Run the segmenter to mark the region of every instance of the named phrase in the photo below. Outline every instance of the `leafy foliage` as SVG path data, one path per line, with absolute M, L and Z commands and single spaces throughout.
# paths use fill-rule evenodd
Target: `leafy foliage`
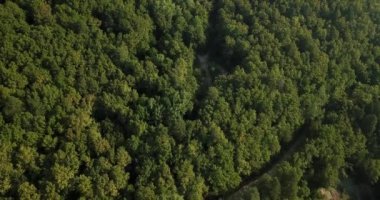
M 378 187 L 380 174 L 380 108 L 379 104 L 380 92 L 380 8 L 376 0 L 356 1 L 264 1 L 230 0 L 217 1 L 199 0 L 73 1 L 15 0 L 0 2 L 0 197 L 27 199 L 180 199 L 200 199 L 224 195 L 234 190 L 251 175 L 269 168 L 266 174 L 257 178 L 247 193 L 241 194 L 242 199 L 312 199 L 318 197 L 318 189 L 322 187 L 340 187 L 340 182 L 348 176 L 373 187 Z M 287 159 L 275 158 L 289 148 Z M 291 148 L 292 141 L 299 144 L 296 149 Z

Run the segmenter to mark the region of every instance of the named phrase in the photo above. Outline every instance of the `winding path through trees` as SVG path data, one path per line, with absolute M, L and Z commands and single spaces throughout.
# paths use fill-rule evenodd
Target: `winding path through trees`
M 300 145 L 304 144 L 307 135 L 309 123 L 306 123 L 300 127 L 296 132 L 292 141 L 287 144 L 282 145 L 283 149 L 268 162 L 262 169 L 257 172 L 253 172 L 250 176 L 244 178 L 242 182 L 235 188 L 220 195 L 213 195 L 211 194 L 207 195 L 205 199 L 213 200 L 216 199 L 237 199 L 233 198 L 240 194 L 243 193 L 251 187 L 251 186 L 256 184 L 263 176 L 263 175 L 267 174 L 271 175 L 274 171 L 275 167 L 280 163 L 290 158 Z M 211 86 L 212 82 L 212 76 L 209 67 L 210 66 L 208 53 L 203 55 L 198 54 L 197 57 L 200 67 L 204 74 L 204 78 L 205 78 L 204 82 L 206 86 Z
M 273 157 L 271 161 L 266 164 L 262 169 L 257 172 L 252 173 L 251 175 L 243 179 L 243 180 L 237 187 L 230 190 L 220 195 L 209 195 L 204 198 L 210 200 L 219 199 L 236 199 L 239 194 L 243 193 L 258 182 L 263 176 L 263 175 L 267 174 L 271 175 L 274 171 L 275 167 L 282 162 L 288 160 L 301 145 L 305 143 L 307 136 L 309 124 L 307 122 L 297 130 L 293 140 L 287 144 L 281 146 L 284 148 L 278 154 Z

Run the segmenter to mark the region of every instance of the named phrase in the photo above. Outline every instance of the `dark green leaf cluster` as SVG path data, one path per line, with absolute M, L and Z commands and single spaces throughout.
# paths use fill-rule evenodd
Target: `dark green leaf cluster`
M 375 198 L 380 176 L 380 5 L 374 0 L 311 1 L 193 0 L 94 0 L 90 1 L 60 0 L 0 0 L 0 198 L 23 199 L 196 199 L 223 197 L 234 199 L 309 199 L 324 198 L 325 192 L 353 194 L 352 182 L 366 186 L 368 198 Z

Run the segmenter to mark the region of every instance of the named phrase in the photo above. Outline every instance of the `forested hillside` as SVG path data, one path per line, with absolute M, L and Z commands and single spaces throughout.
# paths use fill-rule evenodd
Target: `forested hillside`
M 352 199 L 380 199 L 380 3 L 376 0 L 338 0 L 147 0 L 0 0 L 0 199 L 214 199 L 218 198 L 267 200 L 322 199 L 329 193 Z

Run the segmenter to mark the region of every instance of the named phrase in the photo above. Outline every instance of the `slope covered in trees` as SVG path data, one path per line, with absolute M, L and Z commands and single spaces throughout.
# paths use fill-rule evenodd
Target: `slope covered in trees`
M 342 193 L 352 194 L 342 184 L 348 179 L 372 189 L 372 198 L 379 198 L 380 151 L 380 5 L 376 0 L 306 1 L 192 0 L 115 0 L 70 1 L 52 0 L 15 0 L 0 3 L 0 197 L 22 199 L 195 199 L 223 197 L 250 199 L 314 199 L 323 197 L 321 188 L 335 188 Z M 253 175 L 261 172 L 271 164 L 270 171 L 233 195 L 226 195 L 236 190 Z M 303 142 L 293 149 L 292 144 L 301 136 Z M 293 150 L 283 159 L 279 158 L 288 148 Z

